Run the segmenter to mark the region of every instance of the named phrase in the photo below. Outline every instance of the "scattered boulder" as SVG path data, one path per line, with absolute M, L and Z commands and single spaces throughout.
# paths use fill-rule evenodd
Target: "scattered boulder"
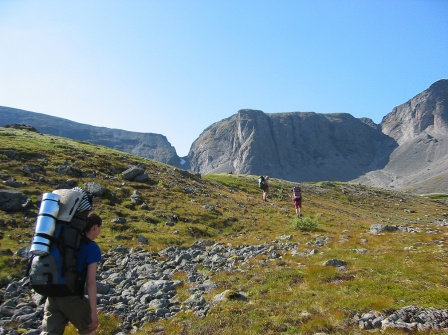
M 247 301 L 248 299 L 246 295 L 242 293 L 236 292 L 232 290 L 226 290 L 221 293 L 213 297 L 212 301 L 212 305 L 213 304 L 224 301 L 229 301 L 236 300 Z
M 13 150 L 6 150 L 2 152 L 8 159 L 13 160 L 20 160 L 20 155 L 17 151 Z
M 126 248 L 118 246 L 111 249 L 104 255 L 98 273 L 98 306 L 104 313 L 117 315 L 121 320 L 120 328 L 123 334 L 131 333 L 147 322 L 170 318 L 183 310 L 192 312 L 199 317 L 205 317 L 213 307 L 221 302 L 236 300 L 243 302 L 249 299 L 244 293 L 231 290 L 227 290 L 217 294 L 208 303 L 207 298 L 218 286 L 213 280 L 214 275 L 221 272 L 238 271 L 257 258 L 261 262 L 269 262 L 287 253 L 291 254 L 297 250 L 297 243 L 275 241 L 258 245 L 243 245 L 234 247 L 221 243 L 215 243 L 211 240 L 199 240 L 189 247 L 170 246 L 156 253 L 139 248 Z M 2 301 L 0 308 L 0 330 L 4 330 L 3 334 L 10 334 L 8 329 L 27 329 L 29 334 L 38 334 L 43 316 L 43 300 L 41 296 L 32 293 L 26 284 L 27 278 L 20 280 L 14 279 L 0 290 Z M 386 314 L 375 311 L 354 316 L 353 322 L 363 329 L 401 329 L 407 332 L 440 330 L 448 327 L 448 310 L 441 310 L 409 306 L 397 311 L 391 311 Z M 175 290 L 182 285 L 190 291 L 189 297 L 182 301 Z M 347 262 L 337 259 L 326 261 L 326 265 L 342 267 Z M 185 274 L 184 280 L 173 280 L 175 273 Z M 19 257 L 27 257 L 22 251 Z
M 201 179 L 201 174 L 199 173 L 194 173 L 194 174 L 186 170 L 180 169 L 175 168 L 174 171 L 179 173 L 182 177 L 187 178 L 197 179 Z
M 147 238 L 141 235 L 137 238 L 139 242 L 140 243 L 145 245 L 149 245 L 149 242 Z
M 370 233 L 375 234 L 379 234 L 387 231 L 388 232 L 395 232 L 399 230 L 397 226 L 392 226 L 380 224 L 372 224 L 370 228 Z
M 4 249 L 0 250 L 0 255 L 5 256 L 12 256 L 13 254 L 13 252 L 9 249 Z
M 135 189 L 130 197 L 131 201 L 134 205 L 142 205 L 144 203 L 143 198 L 140 193 L 136 190 Z
M 11 124 L 7 124 L 2 127 L 7 128 L 8 128 L 24 130 L 32 132 L 34 132 L 38 133 L 39 131 L 34 127 L 30 125 L 25 124 L 13 123 Z
M 26 186 L 26 183 L 17 181 L 13 178 L 12 178 L 2 182 L 6 186 L 12 187 L 14 188 L 18 188 Z
M 29 246 L 25 246 L 16 251 L 15 256 L 16 256 L 24 258 L 29 258 L 31 256 L 29 252 L 30 251 L 30 247 Z
M 67 165 L 62 165 L 64 166 L 60 166 L 57 170 L 57 172 L 58 174 L 73 175 L 74 172 L 71 167 Z
M 29 164 L 27 165 L 22 167 L 22 172 L 26 175 L 31 175 L 35 173 L 44 174 L 45 172 L 45 170 L 43 166 L 34 164 Z
M 18 191 L 14 190 L 0 190 L 0 210 L 8 212 L 17 212 L 22 210 L 29 202 L 28 197 L 24 194 Z
M 141 165 L 137 166 L 133 166 L 123 172 L 122 173 L 123 179 L 129 181 L 133 181 L 136 177 L 145 173 L 145 171 L 146 167 L 144 165 Z
M 123 224 L 127 223 L 127 221 L 125 217 L 117 217 L 119 218 L 112 219 L 111 222 L 114 223 Z
M 102 196 L 106 194 L 107 192 L 107 187 L 97 182 L 88 182 L 83 184 L 84 189 L 88 192 L 95 196 Z
M 137 182 L 143 183 L 149 181 L 149 177 L 147 173 L 142 173 L 142 174 L 135 176 L 132 180 L 132 181 Z
M 342 260 L 336 259 L 330 259 L 332 260 L 327 260 L 324 264 L 324 266 L 331 266 L 340 267 L 348 265 L 346 264 L 348 263 Z

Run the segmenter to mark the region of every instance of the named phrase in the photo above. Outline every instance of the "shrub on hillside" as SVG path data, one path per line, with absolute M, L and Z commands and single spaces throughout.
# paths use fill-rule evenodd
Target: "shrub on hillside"
M 294 226 L 301 230 L 307 231 L 311 231 L 316 229 L 320 221 L 321 214 L 317 214 L 313 217 L 312 217 L 308 215 L 303 216 L 299 218 L 296 218 L 293 220 Z

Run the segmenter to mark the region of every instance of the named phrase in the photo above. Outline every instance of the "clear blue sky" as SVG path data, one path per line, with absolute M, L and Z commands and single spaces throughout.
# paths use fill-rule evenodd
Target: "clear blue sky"
M 345 112 L 357 117 L 370 117 L 377 123 L 396 106 L 402 104 L 440 79 L 448 79 L 448 0 L 141 0 L 38 0 L 0 0 L 0 105 L 52 115 L 92 125 L 165 135 L 181 156 L 186 155 L 192 143 L 206 127 L 245 108 L 259 109 L 267 113 L 310 111 L 321 113 Z

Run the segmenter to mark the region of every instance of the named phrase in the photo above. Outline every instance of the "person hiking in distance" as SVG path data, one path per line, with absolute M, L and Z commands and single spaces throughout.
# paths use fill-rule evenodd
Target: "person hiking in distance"
M 291 199 L 293 200 L 296 213 L 297 217 L 301 217 L 302 215 L 301 210 L 302 202 L 302 198 L 301 189 L 299 184 L 293 187 L 292 191 Z
M 76 263 L 78 272 L 82 274 L 82 286 L 86 288 L 88 299 L 84 295 L 64 296 L 48 296 L 44 308 L 44 316 L 41 335 L 62 335 L 68 322 L 72 323 L 78 331 L 79 334 L 90 335 L 94 335 L 98 326 L 97 295 L 97 287 L 96 280 L 97 266 L 101 261 L 102 256 L 101 251 L 98 245 L 94 240 L 98 237 L 101 231 L 102 223 L 101 217 L 94 213 L 85 212 L 81 213 L 80 217 L 84 216 L 87 221 L 83 234 L 84 239 L 81 243 Z
M 269 176 L 260 176 L 259 179 L 259 186 L 263 191 L 262 199 L 266 202 L 269 191 Z

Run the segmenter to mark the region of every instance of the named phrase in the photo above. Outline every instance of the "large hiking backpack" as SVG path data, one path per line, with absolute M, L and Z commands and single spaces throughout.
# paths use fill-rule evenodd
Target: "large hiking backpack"
M 266 188 L 265 178 L 262 176 L 260 176 L 258 180 L 259 186 L 262 190 L 265 190 Z
M 62 296 L 83 295 L 85 275 L 77 272 L 77 256 L 81 243 L 87 243 L 89 239 L 83 238 L 82 233 L 87 223 L 87 210 L 92 209 L 88 195 L 81 189 L 76 190 L 59 190 L 44 194 L 36 224 L 34 240 L 29 252 L 33 255 L 30 260 L 28 274 L 30 281 L 30 286 L 38 293 L 45 296 Z M 49 206 L 45 204 L 49 197 L 54 202 L 54 195 L 58 196 L 58 210 L 54 209 L 52 215 L 47 214 Z M 41 239 L 47 239 L 47 243 L 43 243 Z
M 299 199 L 297 200 L 301 199 L 302 195 L 301 197 L 301 191 L 300 187 L 296 186 L 294 188 L 293 186 L 294 199 Z

